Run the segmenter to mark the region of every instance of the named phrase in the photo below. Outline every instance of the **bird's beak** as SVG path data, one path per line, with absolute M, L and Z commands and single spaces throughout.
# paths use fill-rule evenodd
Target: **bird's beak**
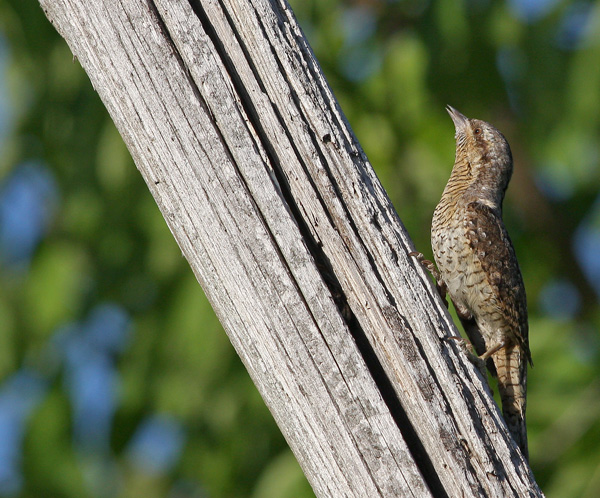
M 454 123 L 456 132 L 456 136 L 457 135 L 462 132 L 466 131 L 469 121 L 469 119 L 457 110 L 451 106 L 447 104 L 446 109 Z

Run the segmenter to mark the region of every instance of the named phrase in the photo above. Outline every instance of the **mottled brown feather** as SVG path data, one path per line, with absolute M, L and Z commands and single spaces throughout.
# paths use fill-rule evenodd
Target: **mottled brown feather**
M 431 232 L 433 253 L 443 285 L 452 301 L 470 339 L 481 359 L 487 359 L 486 363 L 491 372 L 497 374 L 503 414 L 510 431 L 526 459 L 528 455 L 526 419 L 527 364 L 532 363 L 528 342 L 527 304 L 523 281 L 513 246 L 502 221 L 502 201 L 513 171 L 512 155 L 506 138 L 490 124 L 480 120 L 468 118 L 449 106 L 448 111 L 455 125 L 456 152 L 455 161 L 450 177 L 434 213 Z
M 525 288 L 513 245 L 503 224 L 501 216 L 495 209 L 479 202 L 472 202 L 467 205 L 465 212 L 465 218 L 467 229 L 466 234 L 475 256 L 479 261 L 497 301 L 503 304 L 499 309 L 510 326 L 518 344 L 523 350 L 529 363 L 533 366 L 528 340 L 528 319 Z

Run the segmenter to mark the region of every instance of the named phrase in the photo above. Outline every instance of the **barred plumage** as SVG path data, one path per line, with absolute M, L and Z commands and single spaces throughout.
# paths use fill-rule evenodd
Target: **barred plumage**
M 526 402 L 527 362 L 532 362 L 528 342 L 528 325 L 525 289 L 514 249 L 502 220 L 502 201 L 512 173 L 513 163 L 510 148 L 504 136 L 490 124 L 479 120 L 469 119 L 448 105 L 447 109 L 456 127 L 456 154 L 454 167 L 441 199 L 435 210 L 432 223 L 432 246 L 436 263 L 443 281 L 477 353 L 482 359 L 487 360 L 490 371 L 498 377 L 498 388 L 502 402 L 503 414 L 510 431 L 526 458 L 528 453 L 525 414 Z

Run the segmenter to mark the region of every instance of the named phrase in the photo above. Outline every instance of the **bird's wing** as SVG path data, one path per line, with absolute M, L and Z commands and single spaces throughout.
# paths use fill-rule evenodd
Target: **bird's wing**
M 524 351 L 530 363 L 532 364 L 528 341 L 528 326 L 526 296 L 521 273 L 512 243 L 505 228 L 500 215 L 496 210 L 480 202 L 470 202 L 467 207 L 465 220 L 467 225 L 467 238 L 486 275 L 497 301 L 503 304 L 501 311 L 515 332 L 517 341 Z

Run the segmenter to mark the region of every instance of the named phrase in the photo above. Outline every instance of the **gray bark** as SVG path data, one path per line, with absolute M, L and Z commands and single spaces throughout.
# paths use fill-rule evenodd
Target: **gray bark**
M 423 269 L 407 253 L 415 249 L 344 117 L 290 9 L 284 0 L 200 0 L 191 4 L 180 0 L 39 0 L 49 19 L 64 37 L 108 109 L 169 226 L 229 336 L 318 496 L 541 496 L 531 472 L 511 438 L 484 380 L 449 337 L 458 333 Z

